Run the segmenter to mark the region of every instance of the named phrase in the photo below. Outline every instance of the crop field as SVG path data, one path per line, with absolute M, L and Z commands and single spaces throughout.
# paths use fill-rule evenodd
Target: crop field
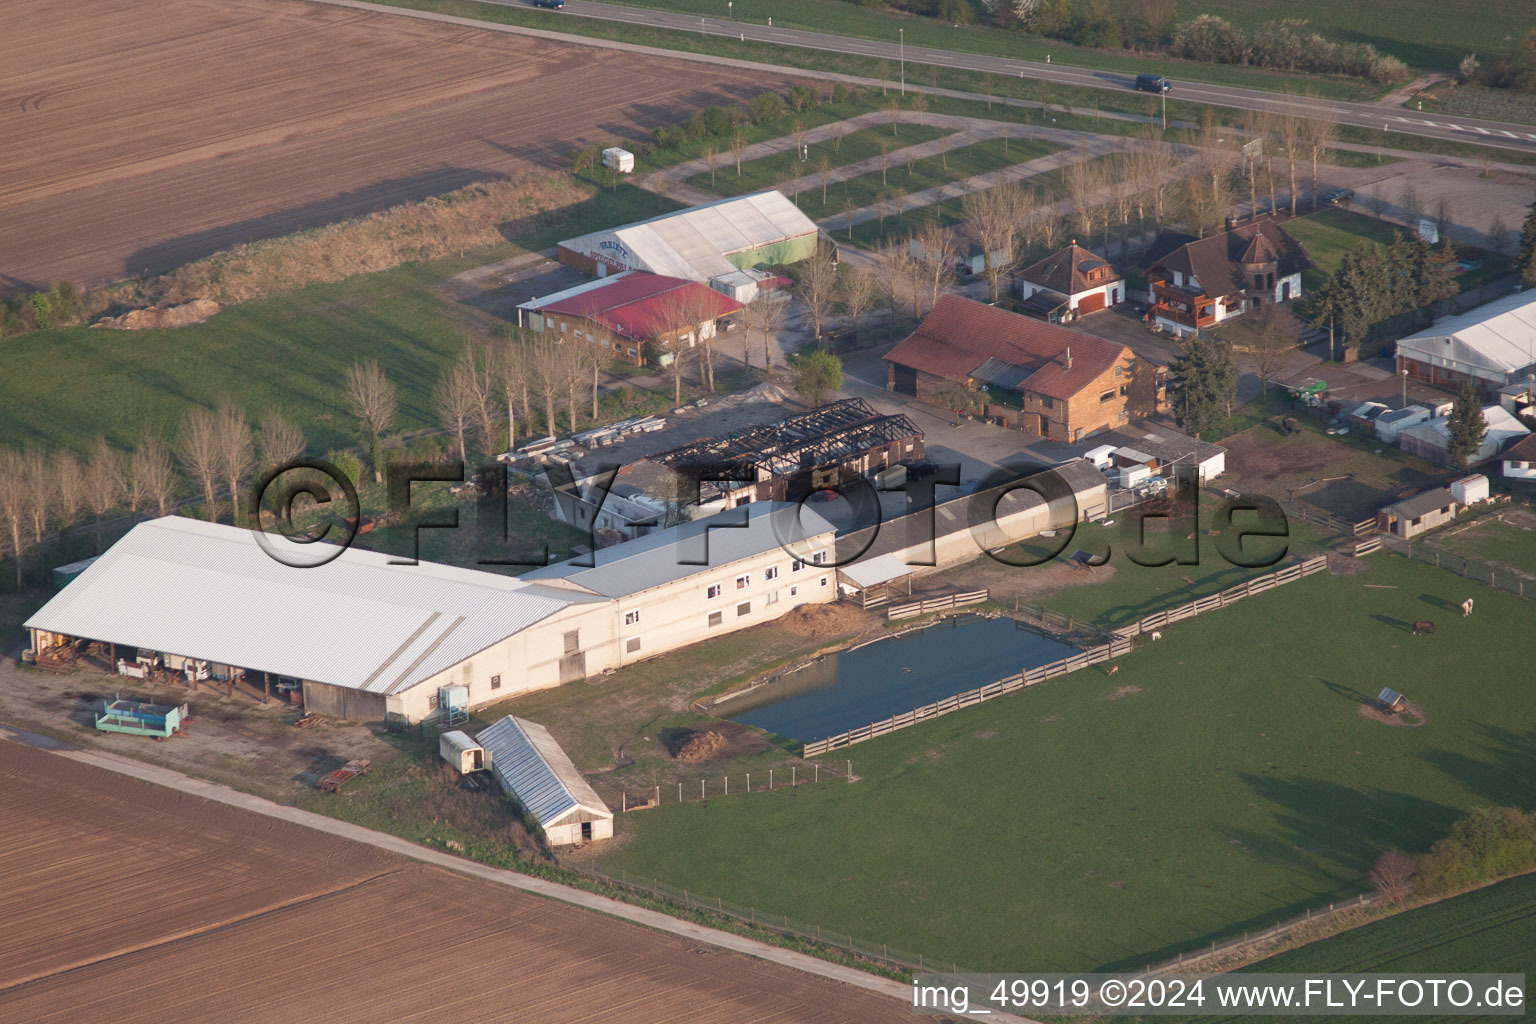
M 0 807 L 8 826 L 0 835 L 0 861 L 8 883 L 0 897 L 0 1018 L 31 1021 L 218 1019 L 283 1022 L 321 1018 L 342 1022 L 466 1019 L 585 1024 L 612 1020 L 720 1024 L 889 1020 L 897 1006 L 883 997 L 481 881 L 415 863 L 359 844 L 119 776 L 15 744 L 0 742 Z
M 1462 620 L 1456 607 L 1470 592 L 1466 581 L 1417 562 L 1376 555 L 1354 574 L 1314 576 L 1167 629 L 1163 639 L 1121 659 L 1113 679 L 1091 669 L 830 755 L 852 758 L 858 782 L 662 807 L 620 819 L 625 840 L 604 858 L 604 865 L 835 928 L 859 928 L 867 938 L 979 970 L 1081 970 L 1096 967 L 1134 968 L 1362 891 L 1365 872 L 1383 848 L 1423 850 L 1469 807 L 1526 802 L 1536 779 L 1536 710 L 1522 697 L 1529 685 L 1528 655 L 1506 641 L 1530 618 L 1529 604 L 1478 587 L 1476 616 Z M 1360 712 L 1386 679 L 1425 711 L 1418 728 L 1381 724 Z M 1440 622 L 1437 637 L 1412 637 L 1409 624 L 1425 617 Z M 782 836 L 782 842 L 746 842 L 745 836 Z
M 0 133 L 8 142 L 0 162 L 0 288 L 68 278 L 89 283 L 173 266 L 239 242 L 298 230 L 540 165 L 555 166 L 581 141 L 631 139 L 704 105 L 736 102 L 777 84 L 764 75 L 547 43 L 532 46 L 526 38 L 318 5 L 257 0 L 91 0 L 65 8 L 40 0 L 19 0 L 6 8 L 9 101 L 0 110 Z M 594 83 L 624 81 L 621 93 Z

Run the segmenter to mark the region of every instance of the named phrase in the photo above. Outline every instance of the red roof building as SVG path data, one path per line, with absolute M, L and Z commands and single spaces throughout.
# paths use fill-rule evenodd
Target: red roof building
M 741 312 L 742 304 L 705 285 L 688 280 L 635 271 L 612 276 L 522 304 L 519 308 L 522 322 L 536 332 L 549 331 L 612 349 L 614 358 L 642 366 L 646 356 L 646 343 L 658 344 L 664 351 L 657 354 L 662 362 L 670 361 L 670 351 L 678 347 L 693 347 L 696 341 L 714 337 L 718 319 Z
M 1132 415 L 1150 415 L 1163 405 L 1162 369 L 1140 361 L 1128 347 L 953 295 L 944 296 L 914 332 L 886 355 L 889 390 L 940 405 L 948 405 L 944 382 L 956 382 L 981 393 L 983 414 L 988 420 L 1060 441 L 1075 441 L 1096 432 L 1125 424 Z

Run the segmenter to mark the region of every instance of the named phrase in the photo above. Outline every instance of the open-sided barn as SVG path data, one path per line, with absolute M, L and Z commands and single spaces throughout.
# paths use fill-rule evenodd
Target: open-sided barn
M 613 833 L 613 813 L 598 796 L 544 726 L 509 714 L 480 732 L 475 739 L 488 754 L 492 772 L 508 795 L 515 798 L 540 826 L 549 845 L 558 846 L 611 837 Z

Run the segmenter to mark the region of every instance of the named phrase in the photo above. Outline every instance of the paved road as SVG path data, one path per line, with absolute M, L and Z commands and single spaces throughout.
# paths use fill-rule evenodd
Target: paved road
M 453 871 L 620 918 L 662 931 L 762 959 L 893 997 L 909 1008 L 911 1000 L 911 984 L 895 981 L 782 948 L 549 881 L 490 866 L 415 844 L 388 834 L 274 802 L 168 769 L 111 753 L 77 748 L 0 722 L 0 739 L 45 749 L 63 757 L 126 776 L 366 844 Z M 976 1020 L 1037 1024 L 1024 1018 L 993 1014 Z M 893 1011 L 893 1019 L 909 1010 Z
M 902 64 L 927 65 L 1034 79 L 1068 85 L 1122 92 L 1131 90 L 1135 75 L 953 51 L 765 25 L 736 20 L 712 18 L 581 0 L 568 0 L 562 12 L 551 12 L 551 27 L 558 26 L 557 16 L 588 18 L 888 60 L 894 69 Z M 1471 142 L 1536 153 L 1536 127 L 1447 115 L 1415 113 L 1389 105 L 1321 100 L 1341 124 L 1455 141 Z M 1249 111 L 1267 107 L 1304 109 L 1304 105 L 1286 94 L 1177 81 L 1174 97 Z M 527 7 L 526 0 L 476 0 L 500 6 Z

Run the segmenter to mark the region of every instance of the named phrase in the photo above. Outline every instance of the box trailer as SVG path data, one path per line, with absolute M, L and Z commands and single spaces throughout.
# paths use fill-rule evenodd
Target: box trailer
M 621 173 L 633 173 L 635 165 L 635 158 L 632 152 L 616 147 L 603 149 L 601 154 L 602 166 L 607 169 Z

